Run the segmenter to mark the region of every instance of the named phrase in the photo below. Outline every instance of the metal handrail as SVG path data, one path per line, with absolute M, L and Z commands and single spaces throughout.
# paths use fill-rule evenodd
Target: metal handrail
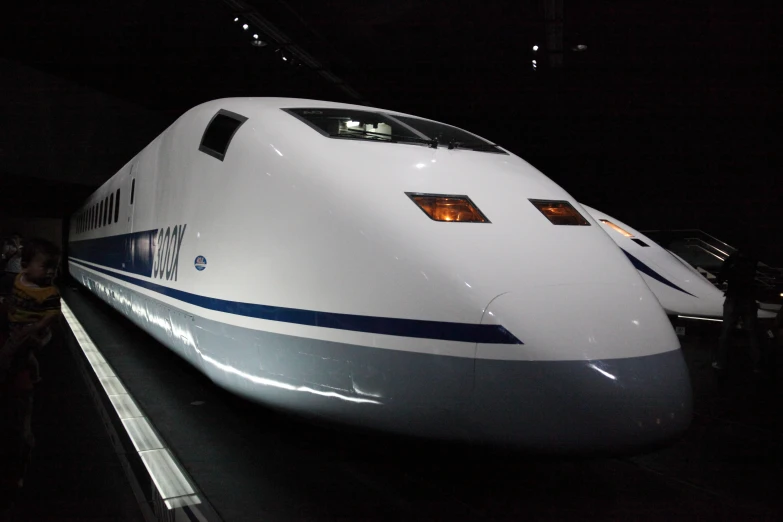
M 725 262 L 726 258 L 738 250 L 734 247 L 699 229 L 681 229 L 668 231 L 660 230 L 654 230 L 643 232 L 652 236 L 658 233 L 665 234 L 681 243 L 686 248 L 695 248 L 713 257 L 720 263 Z M 771 266 L 759 261 L 755 279 L 759 285 L 768 290 L 773 289 L 783 284 L 783 269 Z M 669 245 L 661 245 L 668 248 Z
M 725 259 L 712 252 L 705 248 L 699 245 L 687 245 L 689 246 L 693 246 L 702 250 L 706 253 L 716 258 L 722 262 L 725 262 Z

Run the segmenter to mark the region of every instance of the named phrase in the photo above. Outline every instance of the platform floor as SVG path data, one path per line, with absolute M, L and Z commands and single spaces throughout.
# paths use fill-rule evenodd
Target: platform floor
M 577 460 L 547 459 L 356 432 L 318 425 L 261 407 L 220 390 L 198 372 L 86 291 L 67 289 L 62 294 L 77 317 L 215 510 L 227 521 L 352 520 L 780 520 L 783 515 L 783 383 L 770 376 L 781 376 L 777 362 L 767 363 L 769 373 L 764 377 L 753 376 L 738 353 L 733 371 L 718 375 L 709 367 L 712 338 L 687 337 L 682 340 L 693 382 L 696 414 L 692 426 L 681 441 L 654 453 L 631 458 Z M 92 403 L 76 391 L 81 384 L 58 382 L 58 368 L 47 369 L 46 378 L 55 390 L 68 390 L 41 404 L 38 418 L 39 447 L 34 462 L 42 468 L 38 479 L 31 478 L 26 498 L 33 520 L 45 520 L 52 494 L 67 515 L 56 520 L 133 520 L 134 500 L 129 490 L 122 495 L 123 472 L 111 463 L 110 447 L 100 442 L 100 426 L 90 420 Z M 84 490 L 106 491 L 107 500 L 95 506 L 78 495 Z M 76 443 L 70 439 L 89 440 L 93 451 L 68 449 Z M 59 361 L 65 380 L 68 361 Z
M 64 336 L 57 332 L 50 346 L 39 357 L 43 380 L 36 390 L 33 419 L 33 431 L 36 442 L 25 477 L 24 487 L 14 496 L 2 495 L 0 502 L 0 521 L 30 522 L 35 521 L 126 522 L 142 520 L 141 512 L 114 448 L 74 358 L 64 343 Z

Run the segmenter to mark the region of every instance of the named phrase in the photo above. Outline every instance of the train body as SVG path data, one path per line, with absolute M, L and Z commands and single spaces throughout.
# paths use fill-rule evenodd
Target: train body
M 723 317 L 724 292 L 719 289 L 694 267 L 671 251 L 667 250 L 648 237 L 632 227 L 596 209 L 583 205 L 584 209 L 600 224 L 637 269 L 668 315 L 686 319 L 718 321 Z M 760 308 L 757 313 L 758 319 L 774 319 L 775 313 Z
M 582 205 L 585 209 L 607 232 L 640 273 L 647 284 L 656 296 L 667 314 L 709 318 L 723 317 L 724 294 L 693 267 L 679 257 L 665 249 L 632 227 L 598 210 Z
M 70 222 L 69 271 L 74 278 L 222 386 L 268 405 L 346 423 L 419 436 L 510 445 L 532 450 L 576 452 L 639 447 L 676 437 L 691 421 L 690 383 L 678 341 L 660 304 L 635 268 L 590 213 L 559 186 L 517 156 L 464 130 L 392 111 L 313 100 L 248 98 L 215 100 L 189 110 L 94 193 Z

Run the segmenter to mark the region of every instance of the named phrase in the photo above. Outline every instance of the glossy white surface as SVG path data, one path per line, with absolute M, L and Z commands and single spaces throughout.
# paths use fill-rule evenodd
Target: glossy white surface
M 600 223 L 606 233 L 619 247 L 628 252 L 666 279 L 691 295 L 685 293 L 643 274 L 644 280 L 653 292 L 667 313 L 713 317 L 723 317 L 724 294 L 693 268 L 632 227 L 604 213 L 583 204 L 583 206 L 595 220 L 605 219 L 622 228 L 650 246 L 643 247 L 621 234 L 604 223 Z
M 587 282 L 567 285 L 545 286 L 531 285 L 498 297 L 489 306 L 483 322 L 489 324 L 501 324 L 516 335 L 524 334 L 524 346 L 490 344 L 478 344 L 477 358 L 489 359 L 539 361 L 546 360 L 590 360 L 645 356 L 669 351 L 680 344 L 664 313 L 643 282 L 639 281 L 634 285 L 621 285 Z
M 528 288 L 533 281 L 538 288 L 566 285 L 577 293 L 563 296 L 574 302 L 589 298 L 602 308 L 603 295 L 579 295 L 581 282 L 615 286 L 642 293 L 639 276 L 593 220 L 591 227 L 553 226 L 527 198 L 568 200 L 578 209 L 582 207 L 565 191 L 518 156 L 404 144 L 329 139 L 280 109 L 284 107 L 360 107 L 307 100 L 269 99 L 227 99 L 204 103 L 185 114 L 102 187 L 89 201 L 98 201 L 121 186 L 124 195 L 118 223 L 79 235 L 81 239 L 188 224 L 181 248 L 177 282 L 138 278 L 205 296 L 284 307 L 392 318 L 406 318 L 479 324 L 489 301 L 501 294 Z M 393 349 L 469 357 L 476 356 L 474 344 L 378 335 L 260 320 L 198 309 L 206 317 L 269 331 Z M 404 193 L 468 194 L 492 224 L 433 222 Z M 210 118 L 221 108 L 247 116 L 249 120 L 238 130 L 223 162 L 198 151 L 197 145 Z M 632 341 L 618 338 L 599 349 L 600 356 L 624 357 Z M 127 196 L 130 192 L 131 165 L 136 182 L 132 221 Z M 524 342 L 540 334 L 515 327 L 514 333 Z M 207 257 L 207 269 L 198 272 L 192 264 L 197 255 Z M 670 328 L 655 316 L 644 321 L 656 323 L 665 339 Z M 162 296 L 183 312 L 199 308 Z M 587 346 L 575 348 L 580 357 L 594 348 Z M 520 318 L 532 312 L 524 307 L 514 311 Z M 653 354 L 660 348 L 657 343 L 646 349 Z

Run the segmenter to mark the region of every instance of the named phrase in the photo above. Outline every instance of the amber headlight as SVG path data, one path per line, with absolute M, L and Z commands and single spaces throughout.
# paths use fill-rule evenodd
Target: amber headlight
M 617 225 L 616 225 L 610 221 L 605 219 L 600 219 L 601 222 L 605 224 L 609 227 L 628 238 L 633 238 L 633 235 L 623 229 Z
M 530 199 L 529 201 L 545 216 L 555 225 L 589 226 L 591 224 L 575 210 L 570 203 L 566 201 L 542 200 Z
M 460 195 L 445 195 L 410 193 L 406 193 L 419 208 L 433 220 L 437 221 L 454 222 L 467 222 L 490 223 L 468 196 Z

